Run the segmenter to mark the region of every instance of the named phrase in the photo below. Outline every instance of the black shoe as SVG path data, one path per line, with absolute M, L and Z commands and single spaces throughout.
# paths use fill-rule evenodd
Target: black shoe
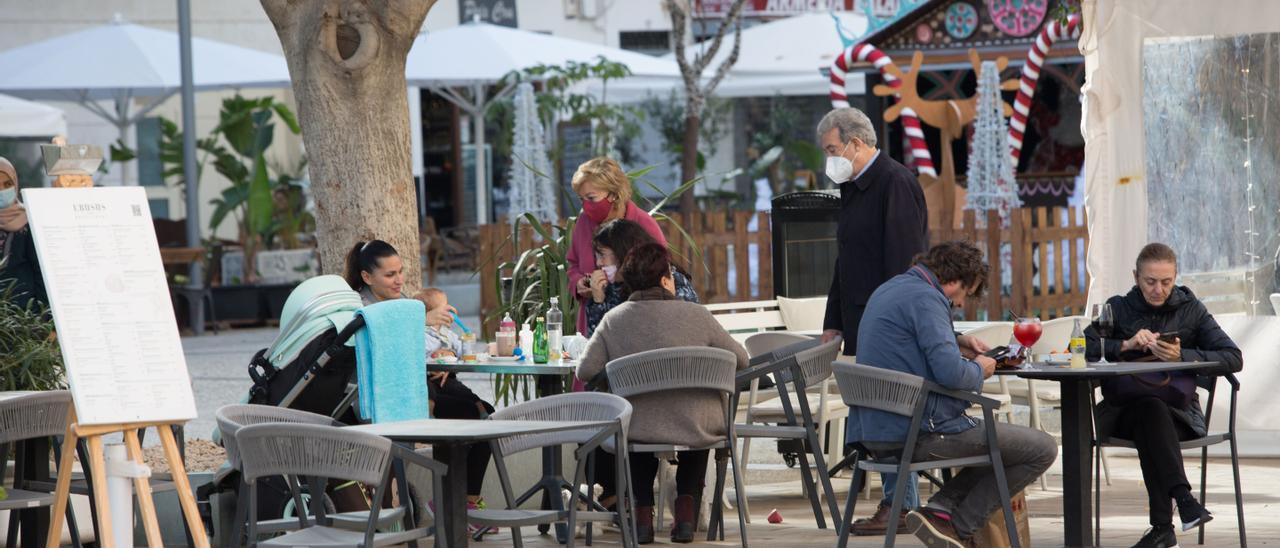
M 1182 531 L 1187 531 L 1210 521 L 1213 519 L 1212 514 L 1192 496 L 1188 496 L 1177 502 L 1178 509 L 1182 524 Z
M 1151 527 L 1142 539 L 1131 548 L 1178 548 L 1177 539 L 1172 524 Z

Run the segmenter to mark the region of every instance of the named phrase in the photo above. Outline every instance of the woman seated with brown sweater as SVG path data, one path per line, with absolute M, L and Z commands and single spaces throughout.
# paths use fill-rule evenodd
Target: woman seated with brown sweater
M 737 369 L 745 368 L 749 362 L 747 353 L 720 325 L 703 306 L 677 299 L 668 251 L 662 244 L 650 243 L 631 249 L 618 272 L 628 299 L 605 315 L 585 349 L 576 373 L 579 379 L 590 382 L 602 373 L 609 361 L 644 351 L 685 346 L 702 346 L 726 349 L 737 355 Z M 634 408 L 629 433 L 629 441 L 703 447 L 725 437 L 721 398 L 711 394 L 696 398 L 682 395 L 646 394 L 630 398 Z M 698 491 L 705 474 L 709 450 L 678 452 L 680 464 L 676 475 L 677 493 L 672 540 L 676 542 L 692 542 L 694 532 L 694 493 Z M 654 481 L 659 462 L 653 453 L 638 453 L 631 456 L 631 474 L 635 489 L 638 540 L 643 544 L 653 542 Z M 596 479 L 613 478 L 611 458 L 597 458 Z M 616 491 L 609 481 L 600 481 L 604 489 L 601 501 L 608 506 Z

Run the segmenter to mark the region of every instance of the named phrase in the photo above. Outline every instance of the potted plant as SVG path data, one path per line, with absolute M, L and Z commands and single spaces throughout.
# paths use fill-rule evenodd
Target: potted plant
M 24 390 L 39 391 L 65 388 L 65 372 L 60 347 L 56 339 L 54 323 L 47 309 L 33 302 L 31 306 L 20 306 L 14 298 L 12 285 L 5 285 L 0 291 L 0 391 L 19 391 Z

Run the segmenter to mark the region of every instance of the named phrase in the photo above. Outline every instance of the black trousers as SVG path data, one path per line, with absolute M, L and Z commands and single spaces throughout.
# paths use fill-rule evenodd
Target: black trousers
M 852 331 L 842 333 L 843 342 L 843 354 L 847 356 L 852 356 L 856 355 L 857 345 L 857 337 L 862 317 L 866 309 L 866 305 L 849 305 L 842 311 L 842 315 L 849 319 L 848 325 L 850 325 Z
M 694 495 L 702 491 L 710 450 L 697 450 L 676 452 L 679 463 L 676 474 L 676 487 L 677 495 Z M 654 482 L 657 476 L 659 461 L 654 453 L 630 453 L 630 469 L 635 492 L 637 507 L 651 507 L 655 505 Z M 602 498 L 616 495 L 614 456 L 599 449 L 595 454 L 595 469 L 594 476 L 602 488 Z
M 449 376 L 442 387 L 428 378 L 429 397 L 435 403 L 433 415 L 437 418 L 479 420 L 484 418 L 494 410 L 492 405 L 482 400 L 456 378 L 455 374 Z M 467 494 L 471 496 L 480 495 L 491 455 L 491 449 L 488 443 L 472 445 L 468 452 Z M 487 411 L 483 414 L 475 404 L 480 402 Z
M 1167 403 L 1155 397 L 1144 397 L 1122 405 L 1114 436 L 1133 441 L 1138 453 L 1144 482 L 1148 493 L 1150 510 L 1149 521 L 1152 526 L 1171 524 L 1173 515 L 1172 490 L 1178 487 L 1191 488 L 1185 473 L 1179 442 L 1199 437 L 1189 426 L 1174 418 Z

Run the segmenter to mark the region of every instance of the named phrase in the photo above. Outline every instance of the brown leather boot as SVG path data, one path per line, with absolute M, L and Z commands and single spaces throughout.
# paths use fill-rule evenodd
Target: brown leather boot
M 881 536 L 887 533 L 891 505 L 882 501 L 873 516 L 868 518 L 861 518 L 854 521 L 851 526 L 851 532 L 856 536 Z M 902 509 L 898 523 L 897 534 L 908 534 L 904 521 L 909 511 Z
M 677 543 L 690 543 L 693 541 L 695 532 L 694 513 L 694 498 L 690 495 L 680 495 L 675 500 L 673 521 L 674 521 L 671 531 L 671 541 Z
M 636 508 L 635 517 L 637 538 L 636 540 L 638 544 L 650 544 L 654 542 L 655 533 L 654 528 L 654 506 L 641 506 Z

